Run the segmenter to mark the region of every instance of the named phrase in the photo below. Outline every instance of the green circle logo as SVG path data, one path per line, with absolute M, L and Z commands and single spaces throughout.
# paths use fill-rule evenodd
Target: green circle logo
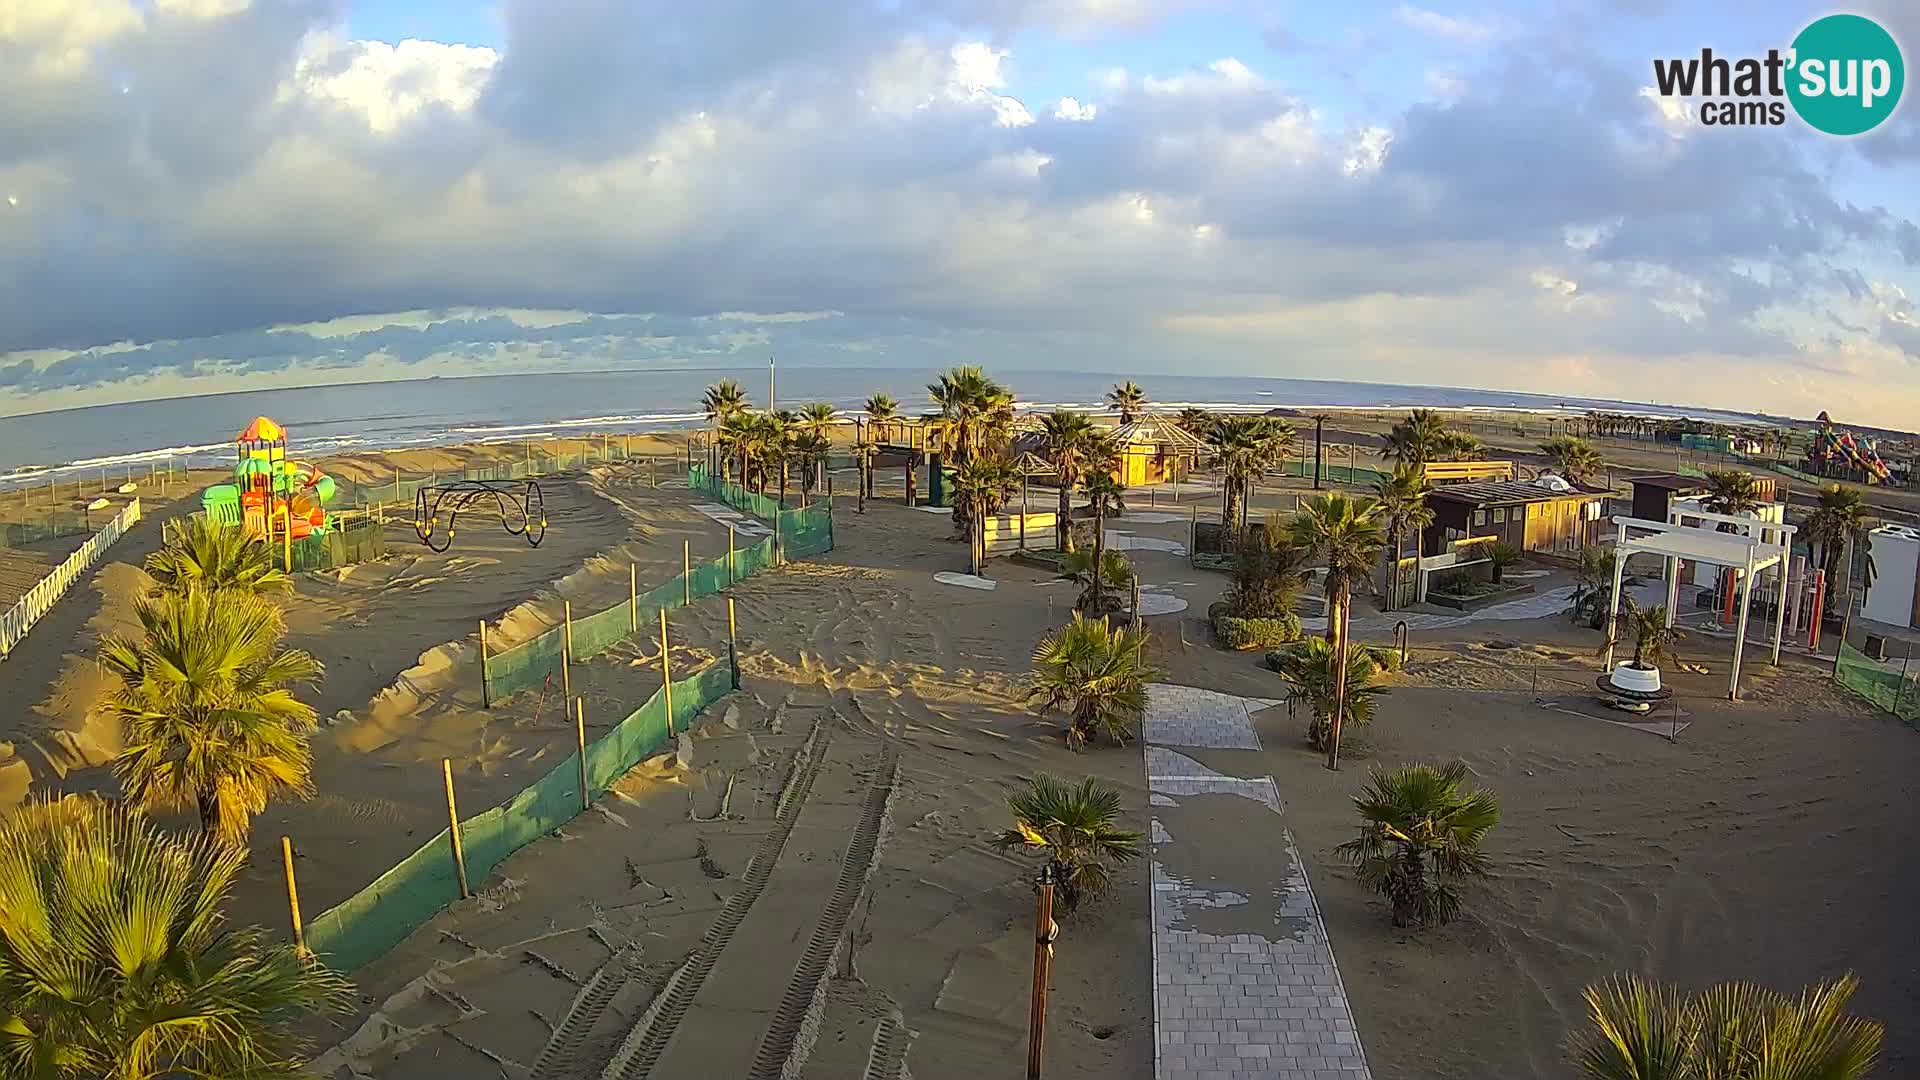
M 1787 93 L 1796 113 L 1813 128 L 1834 136 L 1855 136 L 1871 130 L 1893 115 L 1904 88 L 1904 65 L 1900 49 L 1891 35 L 1874 20 L 1851 14 L 1834 14 L 1811 23 L 1794 39 Z

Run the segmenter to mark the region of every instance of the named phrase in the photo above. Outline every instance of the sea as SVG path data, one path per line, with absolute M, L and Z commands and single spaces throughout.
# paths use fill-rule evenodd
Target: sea
M 100 405 L 0 418 L 0 489 L 47 483 L 73 474 L 143 472 L 152 462 L 211 466 L 232 461 L 233 437 L 257 415 L 270 416 L 288 430 L 292 453 L 305 460 L 348 452 L 560 437 L 591 432 L 622 434 L 670 431 L 704 424 L 698 404 L 705 387 L 725 377 L 742 382 L 755 406 L 764 406 L 770 389 L 767 367 L 601 371 L 458 377 L 264 390 Z M 1218 410 L 1431 408 L 1582 413 L 1592 410 L 1746 423 L 1766 420 L 1754 414 L 1682 406 L 1489 390 L 1286 378 L 1194 376 L 1125 376 L 1079 372 L 995 372 L 991 373 L 1016 391 L 1021 410 L 1096 409 L 1116 379 L 1131 377 L 1146 389 L 1151 407 L 1170 410 L 1193 406 Z M 927 370 L 795 366 L 778 368 L 774 391 L 783 409 L 823 400 L 851 412 L 877 391 L 894 395 L 906 415 L 928 407 Z

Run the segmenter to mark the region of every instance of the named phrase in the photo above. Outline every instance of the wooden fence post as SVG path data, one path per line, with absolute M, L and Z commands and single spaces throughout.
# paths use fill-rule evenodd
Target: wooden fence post
M 630 634 L 637 634 L 638 627 L 637 622 L 637 564 L 630 563 Z
M 571 602 L 563 600 L 563 614 L 564 618 L 562 660 L 563 688 L 563 700 L 571 700 L 570 671 L 572 652 Z
M 485 619 L 480 619 L 479 624 L 480 654 L 481 663 L 483 708 L 491 709 L 490 688 L 490 663 L 488 653 L 488 636 Z
M 729 581 L 730 587 L 737 583 L 736 548 L 736 537 L 734 525 L 728 524 L 728 559 Z
M 471 896 L 468 880 L 456 803 L 450 759 L 443 757 L 443 771 L 450 822 L 450 840 L 457 873 L 461 900 Z
M 691 606 L 691 589 L 690 540 L 683 540 L 683 606 Z
M 575 700 L 576 725 L 580 783 L 582 788 L 583 813 L 592 807 L 590 794 L 586 753 L 587 745 L 584 724 L 584 698 L 579 698 Z
M 299 902 L 294 869 L 294 855 L 289 836 L 282 835 L 283 859 L 293 938 L 297 952 L 303 956 L 308 954 L 304 938 L 303 922 Z
M 727 599 L 728 611 L 728 642 L 731 677 L 731 686 L 736 691 L 740 689 L 740 681 L 737 651 L 737 628 L 734 597 L 729 595 Z
M 673 703 L 667 615 L 663 606 L 660 610 L 660 640 L 662 651 L 662 668 L 664 701 L 666 709 L 667 732 L 670 737 L 674 732 Z

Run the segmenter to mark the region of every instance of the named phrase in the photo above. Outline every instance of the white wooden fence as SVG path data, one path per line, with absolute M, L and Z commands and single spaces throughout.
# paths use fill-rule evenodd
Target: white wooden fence
M 140 501 L 136 498 L 111 519 L 108 523 L 33 587 L 10 609 L 0 616 L 0 659 L 6 659 L 29 631 L 104 552 L 121 538 L 141 517 Z

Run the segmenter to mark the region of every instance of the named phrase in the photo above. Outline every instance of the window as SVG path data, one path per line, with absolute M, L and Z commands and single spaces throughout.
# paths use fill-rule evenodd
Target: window
M 1487 524 L 1488 513 L 1484 510 L 1478 510 L 1474 512 L 1472 519 L 1472 524 L 1476 526 L 1483 526 Z
M 1495 508 L 1492 512 L 1492 522 L 1495 524 L 1504 524 L 1507 520 L 1507 509 L 1503 507 L 1501 508 Z

